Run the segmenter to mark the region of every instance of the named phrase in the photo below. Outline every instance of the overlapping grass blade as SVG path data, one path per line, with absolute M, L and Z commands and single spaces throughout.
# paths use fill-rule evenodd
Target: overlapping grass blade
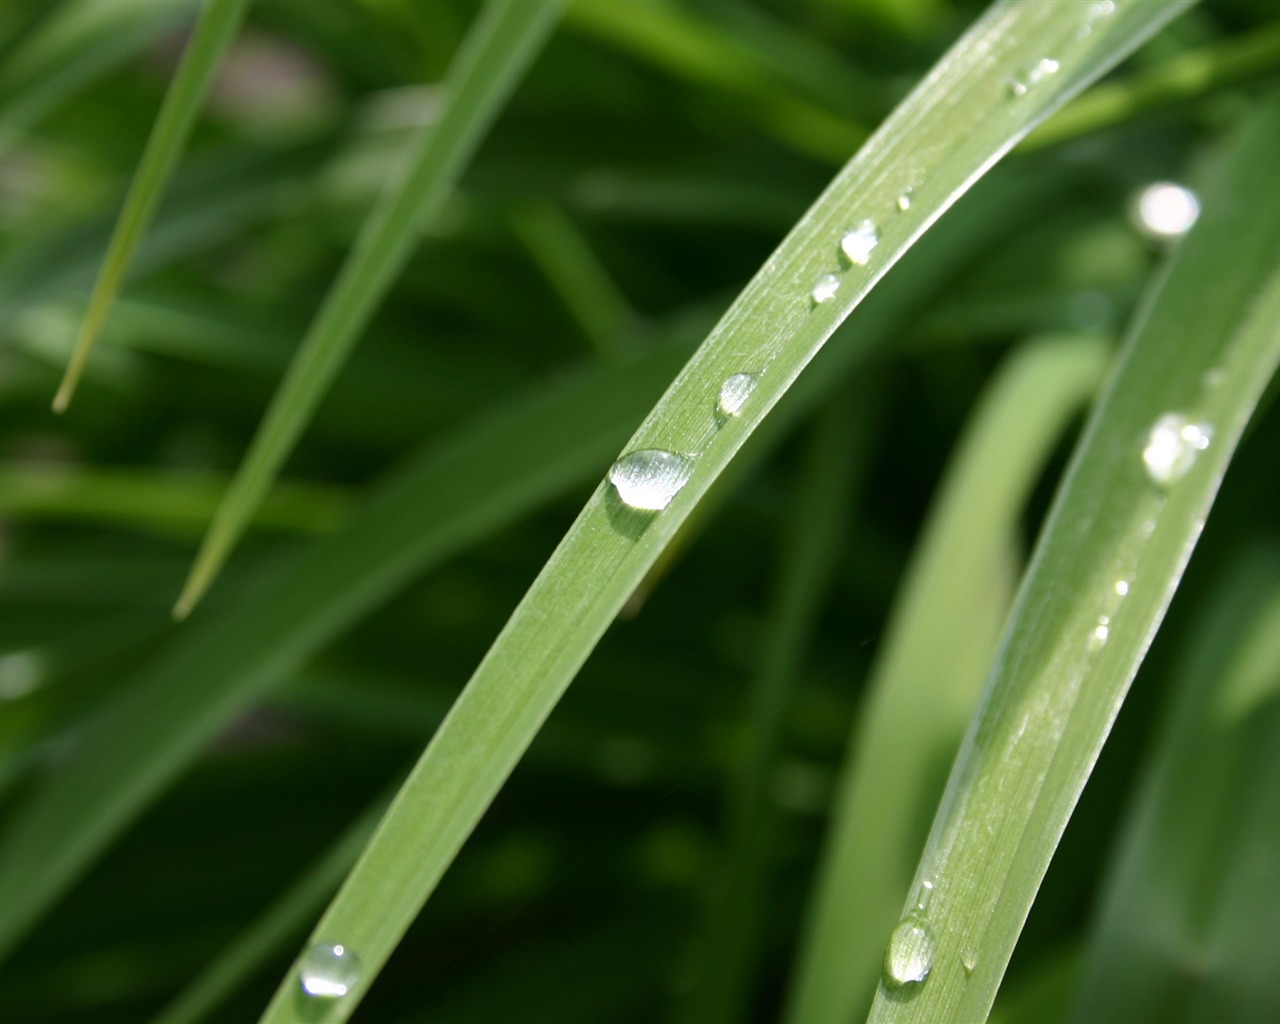
M 140 160 L 90 298 L 89 305 L 66 372 L 52 405 L 59 413 L 67 408 L 102 326 L 129 267 L 134 252 L 154 212 L 203 103 L 205 93 L 224 51 L 234 38 L 249 0 L 206 0 Z
M 727 846 L 717 866 L 708 916 L 695 953 L 693 988 L 680 1005 L 678 1019 L 693 1024 L 717 1024 L 739 1020 L 753 993 L 750 981 L 759 955 L 771 863 L 777 844 L 778 823 L 771 804 L 785 721 L 832 578 L 870 454 L 876 405 L 862 388 L 838 396 L 814 426 L 808 463 L 793 503 L 769 625 L 749 693 L 740 764 L 727 794 L 724 830 Z
M 10 824 L 0 854 L 0 957 L 11 948 L 46 909 L 233 716 L 410 577 L 594 475 L 686 358 L 687 348 L 662 346 L 633 361 L 568 376 L 557 390 L 509 400 L 439 441 L 389 481 L 344 532 L 318 546 L 289 574 L 251 595 L 252 604 L 185 630 L 160 662 L 127 684 L 127 703 L 92 733 L 75 756 Z M 976 244 L 1003 236 L 1032 217 L 1047 193 L 1053 196 L 1066 182 L 1005 174 L 982 189 L 909 255 L 910 272 L 887 281 L 858 312 L 856 337 L 823 350 L 813 372 L 801 378 L 752 440 L 781 433 L 835 385 L 854 362 L 895 333 L 905 318 L 965 260 Z M 108 566 L 113 598 L 125 580 L 141 571 L 149 587 L 155 576 L 132 561 Z M 77 562 L 73 572 L 75 594 L 97 594 L 103 583 Z M 43 564 L 23 587 L 66 586 L 56 573 Z M 15 571 L 10 563 L 3 578 L 12 585 Z M 122 800 L 106 800 L 102 794 L 118 792 Z
M 1108 348 L 1099 338 L 1065 337 L 1030 343 L 1010 359 L 976 413 L 941 488 L 890 621 L 884 646 L 873 669 L 849 745 L 815 886 L 786 1019 L 793 1022 L 852 1020 L 869 1005 L 885 942 L 910 882 L 912 863 L 945 780 L 941 773 L 955 752 L 988 671 L 1012 593 L 1015 540 L 1023 504 L 1068 421 L 1092 393 L 1104 371 Z
M 1140 662 L 1176 587 L 1242 431 L 1280 357 L 1280 195 L 1272 171 L 1280 157 L 1280 105 L 1272 103 L 1249 120 L 1227 159 L 1199 223 L 1182 245 L 1133 331 L 1068 470 L 1020 593 L 991 679 L 962 748 L 923 856 L 907 911 L 918 901 L 928 905 L 916 915 L 932 935 L 932 969 L 925 983 L 879 989 L 869 1020 L 878 1022 L 981 1020 L 986 1016 L 1046 868 Z
M 1104 896 L 1102 913 L 1089 949 L 1085 978 L 1073 1019 L 1081 1024 L 1103 1020 L 1179 1022 L 1208 1021 L 1243 1024 L 1275 1018 L 1280 1012 L 1280 982 L 1272 957 L 1280 907 L 1271 895 L 1280 835 L 1280 552 L 1272 546 L 1253 553 L 1224 578 L 1195 621 L 1192 648 L 1179 664 L 1174 698 L 1148 776 L 1136 798 Z
M 300 1005 L 294 972 L 285 978 L 263 1019 L 273 1024 L 319 1013 L 328 1022 L 348 1019 L 408 926 L 599 638 L 686 517 L 746 439 L 848 313 L 923 231 L 1000 156 L 1040 120 L 1186 6 L 1176 3 L 1120 5 L 1081 33 L 1082 22 L 1095 8 L 999 3 L 968 32 L 841 173 L 762 268 L 643 423 L 627 447 L 678 452 L 695 461 L 691 478 L 662 514 L 653 516 L 622 505 L 611 487 L 602 483 L 498 637 L 394 803 L 361 860 L 314 933 L 315 940 L 341 943 L 359 952 L 366 973 L 342 999 L 317 1011 Z M 864 217 L 878 223 L 878 243 L 863 265 L 844 270 L 839 261 L 841 233 Z M 743 371 L 759 374 L 759 384 L 739 416 L 720 422 L 714 414 L 720 383 Z M 811 298 L 815 282 L 838 271 L 842 275 L 827 302 Z M 1024 54 L 1034 50 L 1047 56 L 1029 67 Z M 899 202 L 908 187 L 910 203 Z
M 184 618 L 211 584 L 373 313 L 410 255 L 427 219 L 433 215 L 551 30 L 564 0 L 489 0 L 453 62 L 446 84 L 447 100 L 438 121 L 424 128 L 412 146 L 407 172 L 377 203 L 306 335 L 205 538 L 174 612 Z

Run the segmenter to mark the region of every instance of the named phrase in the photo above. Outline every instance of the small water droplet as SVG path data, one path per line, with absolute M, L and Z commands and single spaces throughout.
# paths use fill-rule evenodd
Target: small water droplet
M 1058 72 L 1060 65 L 1057 60 L 1050 58 L 1043 58 L 1023 72 L 1009 80 L 1008 87 L 1011 94 L 1015 97 L 1025 96 L 1035 86 L 1048 77 Z
M 812 301 L 816 304 L 823 304 L 835 297 L 839 287 L 839 278 L 832 274 L 824 274 L 814 285 L 811 294 Z
M 1098 649 L 1105 645 L 1109 638 L 1109 631 L 1110 620 L 1108 616 L 1102 615 L 1097 619 L 1097 624 L 1090 635 L 1089 642 L 1090 649 Z
M 1156 182 L 1141 190 L 1131 202 L 1131 219 L 1138 230 L 1153 241 L 1165 243 L 1175 241 L 1187 233 L 1194 225 L 1200 213 L 1200 204 L 1195 193 L 1181 185 L 1167 182 Z
M 900 922 L 891 935 L 884 962 L 884 980 L 886 985 L 894 988 L 923 982 L 932 969 L 935 950 L 933 934 L 923 920 L 916 917 L 907 917 Z
M 717 410 L 724 418 L 737 416 L 758 384 L 759 378 L 755 373 L 738 373 L 730 376 L 722 384 L 719 392 Z
M 962 955 L 962 964 L 966 975 L 971 975 L 976 968 L 978 961 L 976 950 L 966 949 Z
M 1122 597 L 1126 596 L 1129 592 L 1130 586 L 1129 581 L 1121 579 L 1116 581 L 1114 588 L 1116 594 Z
M 896 200 L 896 204 L 899 211 L 905 212 L 909 210 L 912 204 L 914 192 L 913 188 L 908 186 L 899 194 Z
M 690 479 L 693 469 L 693 460 L 686 456 L 660 449 L 643 449 L 630 452 L 614 463 L 609 473 L 609 479 L 621 500 L 630 507 L 641 510 L 654 511 L 665 509 Z
M 934 883 L 930 880 L 923 880 L 918 890 L 915 905 L 917 911 L 922 912 L 926 911 L 931 901 L 934 889 Z
M 1077 38 L 1083 39 L 1090 35 L 1096 26 L 1105 21 L 1114 14 L 1116 7 L 1114 0 L 1095 0 L 1087 5 L 1084 21 L 1077 31 Z
M 360 981 L 362 966 L 358 956 L 345 945 L 320 943 L 313 946 L 304 954 L 299 966 L 299 981 L 303 990 L 310 996 L 332 999 L 344 997 Z
M 1208 447 L 1212 437 L 1212 428 L 1189 421 L 1185 416 L 1173 413 L 1162 415 L 1152 428 L 1142 454 L 1144 464 L 1149 478 L 1160 487 L 1168 487 L 1180 480 L 1193 466 L 1198 452 Z
M 872 220 L 864 220 L 843 234 L 840 241 L 840 250 L 843 256 L 849 263 L 860 266 L 866 265 L 872 252 L 880 242 L 880 231 Z

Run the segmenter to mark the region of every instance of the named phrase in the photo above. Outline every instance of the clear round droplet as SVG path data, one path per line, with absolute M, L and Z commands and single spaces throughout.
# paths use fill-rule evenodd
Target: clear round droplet
M 1049 76 L 1057 73 L 1060 68 L 1059 62 L 1051 58 L 1043 58 L 1032 65 L 1024 71 L 1009 80 L 1008 87 L 1011 94 L 1015 97 L 1020 97 L 1026 95 L 1034 87 Z
M 932 933 L 923 920 L 915 917 L 907 917 L 900 922 L 891 935 L 884 962 L 884 981 L 887 986 L 895 988 L 923 982 L 932 969 L 935 952 L 935 945 Z
M 1105 645 L 1109 638 L 1110 628 L 1110 620 L 1108 616 L 1102 615 L 1098 619 L 1096 624 L 1089 637 L 1089 647 L 1094 650 L 1099 649 Z
M 690 480 L 693 469 L 693 460 L 687 456 L 660 449 L 641 449 L 626 454 L 613 465 L 609 472 L 609 479 L 623 503 L 632 508 L 649 511 L 664 510 Z
M 1167 488 L 1180 480 L 1192 467 L 1199 452 L 1207 448 L 1212 440 L 1212 428 L 1192 422 L 1182 415 L 1170 413 L 1161 416 L 1152 428 L 1142 454 L 1143 462 L 1148 476 L 1158 487 Z
M 815 284 L 811 293 L 811 298 L 815 304 L 823 304 L 835 297 L 839 287 L 839 278 L 832 274 L 824 274 Z
M 896 200 L 896 205 L 899 211 L 904 212 L 908 211 L 912 204 L 914 192 L 914 188 L 908 187 L 901 191 Z
M 1135 227 L 1144 235 L 1156 242 L 1172 242 L 1182 237 L 1193 227 L 1199 216 L 1200 205 L 1196 194 L 1184 186 L 1168 182 L 1156 182 L 1142 189 L 1131 202 L 1131 217 Z
M 303 957 L 299 967 L 299 982 L 304 992 L 313 997 L 331 999 L 342 998 L 360 981 L 362 966 L 358 956 L 350 948 L 340 944 L 327 944 L 321 943 L 311 947 Z
M 1130 588 L 1130 583 L 1126 580 L 1122 579 L 1116 581 L 1114 585 L 1114 590 L 1117 595 L 1121 597 L 1127 596 Z
M 971 949 L 966 949 L 962 955 L 962 965 L 967 976 L 972 974 L 976 968 L 978 961 L 977 952 Z
M 867 264 L 871 254 L 880 241 L 880 231 L 872 220 L 863 220 L 843 234 L 840 241 L 840 251 L 844 258 L 853 265 L 862 266 Z
M 722 383 L 718 397 L 717 410 L 724 418 L 737 416 L 756 387 L 759 379 L 758 374 L 748 373 L 738 373 L 730 376 Z

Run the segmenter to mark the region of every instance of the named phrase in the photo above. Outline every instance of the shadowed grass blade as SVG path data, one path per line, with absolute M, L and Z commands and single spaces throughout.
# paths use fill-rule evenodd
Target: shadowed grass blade
M 1011 553 L 1025 500 L 1070 418 L 1092 394 L 1104 371 L 1109 349 L 1097 338 L 1061 338 L 1033 343 L 1019 350 L 1009 361 L 976 412 L 944 480 L 891 619 L 850 740 L 825 849 L 810 904 L 810 918 L 798 960 L 798 976 L 786 1017 L 792 1022 L 851 1020 L 868 1008 L 884 945 L 910 882 L 912 863 L 945 780 L 942 773 L 955 752 L 987 674 L 1012 593 Z
M 653 464 L 680 470 L 652 480 L 641 468 L 638 482 L 664 484 L 670 505 L 658 515 L 627 505 L 607 482 L 600 485 L 487 654 L 389 811 L 373 840 L 315 932 L 312 940 L 350 946 L 364 962 L 364 975 L 329 1006 L 303 1006 L 294 965 L 262 1019 L 272 1024 L 313 1018 L 346 1021 L 592 648 L 699 499 L 844 318 L 925 229 L 1032 126 L 1187 5 L 1120 4 L 1081 34 L 1094 8 L 1037 4 L 998 4 L 967 33 L 832 183 L 743 292 L 638 430 L 627 449 L 664 452 Z M 717 395 L 731 375 L 757 374 L 756 388 L 734 417 L 717 418 Z M 1047 55 L 1028 67 L 1024 59 L 1029 50 Z
M 1199 223 L 1184 242 L 1132 332 L 1067 472 L 1020 593 L 991 679 L 965 739 L 919 868 L 904 924 L 890 941 L 885 974 L 869 1019 L 878 1023 L 980 1021 L 988 1012 L 1040 882 L 1132 679 L 1179 581 L 1242 431 L 1280 358 L 1280 192 L 1274 188 L 1274 168 L 1280 160 L 1280 105 L 1270 104 L 1249 121 L 1230 151 Z M 924 983 L 891 984 L 928 969 Z
M 1108 1020 L 1173 1024 L 1207 1021 L 1235 1024 L 1274 1019 L 1280 1014 L 1280 977 L 1274 969 L 1275 938 L 1280 924 L 1280 903 L 1274 897 L 1275 871 L 1280 855 L 1280 556 L 1273 547 L 1256 552 L 1229 574 L 1197 620 L 1193 646 L 1181 664 L 1175 698 L 1148 778 L 1138 795 L 1106 891 L 1074 1020 L 1080 1024 Z
M 249 0 L 205 0 L 180 66 L 167 93 L 137 169 L 92 292 L 75 348 L 52 406 L 57 413 L 66 410 L 94 344 L 129 267 L 134 252 L 154 212 L 203 103 L 207 87 L 224 51 L 234 38 Z
M 453 63 L 446 83 L 447 101 L 438 121 L 423 130 L 413 145 L 406 175 L 376 204 L 301 345 L 206 536 L 175 609 L 175 617 L 185 618 L 213 581 L 367 323 L 411 253 L 428 218 L 433 215 L 553 27 L 564 0 L 492 0 L 482 11 Z

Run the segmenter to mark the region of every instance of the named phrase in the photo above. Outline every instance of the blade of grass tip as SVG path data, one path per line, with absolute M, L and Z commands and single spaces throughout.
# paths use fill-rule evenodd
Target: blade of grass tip
M 516 208 L 511 215 L 513 228 L 533 260 L 555 289 L 593 347 L 603 358 L 615 358 L 634 347 L 639 321 L 626 299 L 572 221 L 552 202 L 535 202 Z
M 312 323 L 207 533 L 173 613 L 176 618 L 185 618 L 211 584 L 365 326 L 408 259 L 428 219 L 438 211 L 449 190 L 556 23 L 564 0 L 490 0 L 479 14 L 446 76 L 446 102 L 437 122 L 424 127 L 410 146 L 409 167 L 401 180 L 382 197 L 370 213 L 351 252 Z
M 89 304 L 71 358 L 53 402 L 53 411 L 62 413 L 68 407 L 97 337 L 129 267 L 131 259 L 163 193 L 203 103 L 205 93 L 223 54 L 235 36 L 249 0 L 205 0 L 179 67 L 164 100 L 128 192 L 90 298 Z
M 781 824 L 771 806 L 773 780 L 783 739 L 784 722 L 813 632 L 839 560 L 840 546 L 865 472 L 876 406 L 860 387 L 854 394 L 837 395 L 813 427 L 809 457 L 793 505 L 782 553 L 778 583 L 749 696 L 739 768 L 730 784 L 725 810 L 725 850 L 715 870 L 717 878 L 705 921 L 693 953 L 693 988 L 680 1002 L 675 1019 L 693 1024 L 723 1024 L 740 1019 L 753 993 L 751 984 L 767 907 L 768 875 Z
M 1213 91 L 1273 72 L 1280 64 L 1280 25 L 1268 25 L 1249 34 L 1227 40 L 1212 46 L 1179 55 L 1123 80 L 1099 85 L 1075 100 L 1024 140 L 1021 150 L 1031 150 L 1053 145 L 1189 100 L 1199 100 Z
M 194 0 L 183 0 L 162 4 L 141 4 L 128 0 L 81 0 L 51 11 L 43 22 L 0 60 L 0 153 L 67 98 L 147 47 L 186 17 L 195 7 Z
M 874 1024 L 984 1020 L 1043 875 L 1133 677 L 1184 569 L 1236 444 L 1280 358 L 1280 192 L 1274 188 L 1274 168 L 1280 160 L 1280 104 L 1269 103 L 1247 121 L 1228 153 L 1196 228 L 1187 236 L 1134 327 L 1068 468 L 1018 598 L 993 672 L 957 759 L 915 878 L 913 893 L 931 885 L 929 907 L 917 913 L 910 902 L 886 953 L 885 974 L 869 1018 Z
M 887 627 L 886 640 L 872 669 L 850 739 L 814 886 L 785 1019 L 792 1023 L 853 1020 L 869 1006 L 886 935 L 892 928 L 911 879 L 911 864 L 945 780 L 942 774 L 955 752 L 986 676 L 1012 595 L 1009 551 L 1015 545 L 1024 504 L 1068 423 L 1099 384 L 1110 352 L 1103 341 L 1089 336 L 1043 339 L 1019 348 L 1006 362 L 967 427 L 934 502 Z
M 1072 1019 L 1082 1023 L 1101 1020 L 1246 1022 L 1274 1019 L 1280 1011 L 1280 979 L 1274 969 L 1274 939 L 1280 924 L 1270 882 L 1280 845 L 1280 763 L 1274 753 L 1280 749 L 1280 551 L 1271 546 L 1252 551 L 1226 574 L 1197 615 L 1186 658 L 1179 660 L 1173 700 L 1146 778 L 1137 793 L 1104 891 L 1101 913 L 1089 945 L 1086 971 Z M 1253 851 L 1268 851 L 1259 865 Z
M 389 793 L 362 813 L 306 872 L 240 934 L 233 939 L 170 1004 L 153 1019 L 152 1024 L 194 1024 L 207 1018 L 241 985 L 300 934 L 337 888 L 384 812 L 390 797 Z
M 314 933 L 313 942 L 341 943 L 357 952 L 364 966 L 362 976 L 329 1006 L 306 1005 L 293 965 L 262 1019 L 270 1024 L 314 1018 L 343 1022 L 354 1011 L 401 937 L 608 625 L 703 494 L 843 319 L 927 227 L 1031 127 L 1182 9 L 1186 3 L 1119 5 L 1084 37 L 1080 35 L 1082 12 L 1071 5 L 996 4 L 958 43 L 833 182 L 742 293 L 634 435 L 614 473 L 622 489 L 602 482 L 496 640 L 425 752 L 353 872 Z M 717 395 L 729 377 L 753 373 L 755 387 L 735 417 L 716 418 Z M 1029 47 L 1055 57 L 1052 70 L 1024 64 Z M 879 219 L 868 228 L 850 220 L 853 215 Z M 912 180 L 917 183 L 909 203 L 898 202 Z

